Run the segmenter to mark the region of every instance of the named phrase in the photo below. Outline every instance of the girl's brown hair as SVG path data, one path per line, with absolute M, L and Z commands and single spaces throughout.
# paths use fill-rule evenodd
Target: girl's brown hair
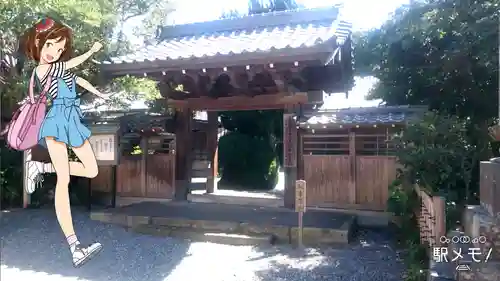
M 38 62 L 40 59 L 40 55 L 42 48 L 45 44 L 47 40 L 52 39 L 57 39 L 61 40 L 66 39 L 64 49 L 59 60 L 62 61 L 66 61 L 71 57 L 72 51 L 73 36 L 72 31 L 69 27 L 61 23 L 54 20 L 52 25 L 48 28 L 41 29 L 36 27 L 40 25 L 40 21 L 28 29 L 21 38 L 20 42 L 20 46 L 25 55 L 29 58 L 33 60 Z M 51 21 L 53 19 L 47 19 Z

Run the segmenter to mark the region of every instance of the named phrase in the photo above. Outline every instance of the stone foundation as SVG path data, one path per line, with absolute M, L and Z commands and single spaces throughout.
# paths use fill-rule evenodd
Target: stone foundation
M 469 256 L 471 270 L 468 272 L 464 272 L 458 275 L 457 281 L 464 281 L 468 280 L 479 281 L 500 281 L 500 219 L 492 215 L 487 209 L 479 205 L 477 206 L 469 206 L 465 212 L 463 222 L 465 233 L 471 240 L 471 249 L 477 249 L 480 254 L 475 257 L 481 262 L 474 262 Z M 485 262 L 486 258 L 489 261 Z

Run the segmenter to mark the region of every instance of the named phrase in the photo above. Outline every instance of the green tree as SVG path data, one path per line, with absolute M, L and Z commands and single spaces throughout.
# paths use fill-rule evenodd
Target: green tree
M 131 50 L 126 38 L 120 37 L 123 32 L 123 24 L 126 20 L 148 14 L 163 14 L 170 11 L 168 2 L 157 0 L 117 0 L 113 1 L 69 0 L 65 1 L 55 0 L 40 1 L 26 0 L 15 1 L 11 0 L 5 0 L 0 7 L 0 23 L 5 27 L 0 34 L 2 50 L 16 58 L 17 66 L 9 66 L 8 70 L 4 69 L 2 83 L 2 101 L 11 104 L 20 100 L 25 95 L 27 71 L 22 71 L 25 62 L 23 56 L 16 52 L 17 46 L 17 38 L 38 19 L 45 16 L 49 16 L 62 21 L 73 28 L 75 36 L 74 46 L 76 54 L 87 51 L 94 41 L 102 41 L 106 48 L 94 59 L 101 60 L 109 56 L 127 52 Z M 90 61 L 78 69 L 77 73 L 107 91 L 119 92 L 114 101 L 117 104 L 124 104 L 123 101 L 135 100 L 140 96 L 144 98 L 152 98 L 160 96 L 154 84 L 146 79 L 138 79 L 130 77 L 124 77 L 115 80 L 104 86 L 98 74 L 98 65 Z M 144 30 L 150 30 L 150 26 L 159 17 L 153 18 L 149 17 L 144 23 L 148 25 Z M 118 31 L 118 40 L 113 40 L 114 34 Z M 25 68 L 32 68 L 28 64 Z M 91 97 L 91 95 L 86 95 L 85 98 Z

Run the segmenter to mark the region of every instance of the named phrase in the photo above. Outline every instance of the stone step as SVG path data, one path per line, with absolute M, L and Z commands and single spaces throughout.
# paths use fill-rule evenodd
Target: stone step
M 275 244 L 279 242 L 284 243 L 287 241 L 278 241 L 277 237 L 273 235 L 244 235 L 235 233 L 215 232 L 206 231 L 187 227 L 173 227 L 149 225 L 141 225 L 131 228 L 132 231 L 143 234 L 164 237 L 173 237 L 195 242 L 207 242 L 220 244 L 240 246 L 251 245 L 264 245 Z
M 289 214 L 287 210 L 276 210 L 273 217 L 268 220 L 261 220 L 251 221 L 249 217 L 244 223 L 243 213 L 238 215 L 240 221 L 228 221 L 208 219 L 194 219 L 179 217 L 167 217 L 134 215 L 121 212 L 117 212 L 109 211 L 95 211 L 91 213 L 91 219 L 107 223 L 111 223 L 121 225 L 127 228 L 144 227 L 141 225 L 148 225 L 152 227 L 159 227 L 161 232 L 170 231 L 174 229 L 190 230 L 196 233 L 232 234 L 253 237 L 275 237 L 280 241 L 285 241 L 291 244 L 297 244 L 299 230 L 297 226 L 283 216 Z M 312 246 L 319 245 L 347 245 L 355 232 L 356 222 L 356 217 L 352 215 L 340 214 L 333 214 L 327 214 L 330 218 L 329 226 L 313 226 L 306 224 L 302 229 L 304 245 Z M 254 215 L 267 216 L 267 214 L 261 212 Z M 212 236 L 219 237 L 224 235 L 212 235 Z M 222 219 L 220 213 L 217 218 Z M 188 216 L 187 209 L 184 215 Z M 211 238 L 214 239 L 226 239 L 224 238 Z M 207 208 L 206 212 L 210 212 Z
M 469 236 L 471 240 L 475 240 L 474 246 L 480 249 L 481 253 L 487 254 L 491 250 L 490 260 L 500 262 L 500 220 L 490 215 L 484 207 L 480 206 L 468 206 L 464 214 L 463 222 L 465 234 Z
M 462 280 L 485 281 L 500 281 L 500 262 L 494 261 L 487 261 L 489 262 L 473 263 L 471 266 L 471 272 L 472 278 L 468 279 L 464 279 Z
M 253 223 L 244 222 L 240 222 L 196 220 L 172 218 L 152 218 L 151 225 L 164 226 L 179 228 L 191 228 L 196 230 L 217 233 L 231 233 L 250 236 L 261 235 L 273 236 L 282 241 L 286 241 L 293 244 L 297 243 L 299 230 L 298 227 L 292 227 L 280 225 L 261 225 Z M 348 244 L 353 235 L 355 224 L 355 219 L 353 216 L 351 220 L 347 221 L 339 228 L 329 228 L 303 227 L 303 243 L 308 245 L 331 244 Z
M 283 199 L 278 197 L 273 198 L 271 197 L 264 197 L 266 198 L 258 197 L 238 196 L 215 194 L 189 194 L 187 199 L 191 202 L 200 203 L 209 203 L 228 204 L 237 205 L 254 206 L 277 207 L 282 207 L 284 204 Z

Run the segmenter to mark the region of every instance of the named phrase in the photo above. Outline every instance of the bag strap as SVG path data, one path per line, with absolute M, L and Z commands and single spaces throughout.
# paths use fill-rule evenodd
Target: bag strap
M 35 81 L 36 75 L 36 69 L 34 69 L 32 74 L 30 80 L 28 88 L 29 88 L 28 91 L 30 101 L 32 104 L 35 103 L 34 94 Z M 50 85 L 52 80 L 50 75 L 49 75 L 45 85 L 41 93 L 40 94 L 39 99 L 42 99 L 43 95 L 47 92 L 50 87 Z

